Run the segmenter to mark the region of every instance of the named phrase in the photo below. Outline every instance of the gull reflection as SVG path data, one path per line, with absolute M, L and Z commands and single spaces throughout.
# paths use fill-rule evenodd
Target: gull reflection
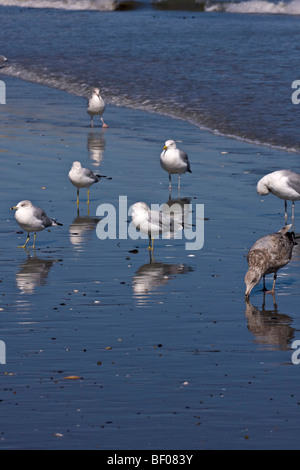
M 94 166 L 100 166 L 104 156 L 105 146 L 106 148 L 106 142 L 104 138 L 103 131 L 101 132 L 89 132 L 87 140 L 87 146 L 89 153 L 89 157 L 91 161 Z
M 88 211 L 88 214 L 84 216 L 80 216 L 79 208 L 77 211 L 77 216 L 70 225 L 69 230 L 69 234 L 70 240 L 72 244 L 76 249 L 80 250 L 81 247 L 86 241 L 90 239 L 100 219 L 95 217 L 90 217 Z
M 191 197 L 186 197 L 184 198 L 172 199 L 170 198 L 166 203 L 162 205 L 162 212 L 169 213 L 171 210 L 171 214 L 175 221 L 179 223 L 184 225 L 186 223 L 190 220 L 192 216 L 191 209 L 191 203 L 190 205 Z
M 150 299 L 150 295 L 154 295 L 160 287 L 167 284 L 171 279 L 180 274 L 185 274 L 193 271 L 192 268 L 183 264 L 173 264 L 157 262 L 154 259 L 151 253 L 149 251 L 150 262 L 143 265 L 138 269 L 132 280 L 133 295 L 136 297 L 138 305 L 142 306 L 147 304 Z
M 290 325 L 293 320 L 289 316 L 278 312 L 277 304 L 274 301 L 273 308 L 269 309 L 265 309 L 265 293 L 264 295 L 264 299 L 261 310 L 251 304 L 250 300 L 246 300 L 245 316 L 246 316 L 249 329 L 256 339 L 255 342 L 261 344 L 268 345 L 270 349 L 275 349 L 286 350 L 290 349 L 290 344 L 294 336 L 294 329 Z
M 45 285 L 49 272 L 53 265 L 59 261 L 63 261 L 60 259 L 40 259 L 36 256 L 30 256 L 28 251 L 27 253 L 28 257 L 26 261 L 20 265 L 20 269 L 16 276 L 16 283 L 21 292 L 25 294 L 30 294 L 34 293 L 36 287 Z

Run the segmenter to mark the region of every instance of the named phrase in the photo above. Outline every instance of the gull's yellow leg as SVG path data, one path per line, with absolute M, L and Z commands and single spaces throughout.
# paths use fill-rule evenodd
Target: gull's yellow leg
M 36 238 L 36 234 L 35 232 L 34 237 L 33 248 L 35 249 Z
M 154 243 L 154 238 L 151 238 L 149 235 L 149 244 L 148 249 L 152 251 L 153 251 Z M 152 239 L 152 244 L 151 242 Z
M 79 205 L 79 187 L 77 190 L 77 205 Z
M 87 190 L 87 204 L 91 203 L 90 202 L 90 192 L 88 188 Z
M 20 246 L 17 247 L 19 248 L 24 248 L 25 249 L 28 242 L 30 238 L 29 234 L 28 232 L 28 236 L 26 241 L 24 245 Z

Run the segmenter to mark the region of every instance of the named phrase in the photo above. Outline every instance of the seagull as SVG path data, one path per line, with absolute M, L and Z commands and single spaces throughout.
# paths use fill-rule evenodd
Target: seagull
M 163 151 L 160 156 L 160 163 L 163 169 L 169 173 L 169 190 L 171 191 L 172 186 L 171 183 L 171 174 L 178 174 L 178 190 L 180 190 L 180 176 L 185 173 L 188 172 L 192 173 L 189 162 L 188 155 L 182 150 L 178 149 L 174 140 L 167 140 L 163 148 Z
M 292 208 L 292 215 L 293 227 L 294 225 L 294 211 L 295 201 L 300 200 L 300 175 L 287 169 L 275 171 L 266 175 L 260 179 L 257 185 L 257 190 L 258 194 L 262 195 L 266 195 L 271 193 L 285 201 L 285 222 L 287 225 L 287 200 L 293 201 Z
M 83 168 L 80 162 L 74 161 L 71 169 L 68 174 L 68 176 L 72 184 L 77 187 L 77 206 L 79 203 L 79 188 L 87 188 L 87 193 L 88 197 L 87 202 L 89 205 L 89 187 L 95 183 L 97 183 L 103 175 L 97 175 L 91 170 L 87 168 Z
M 275 284 L 278 270 L 288 264 L 291 259 L 293 247 L 297 244 L 295 241 L 294 233 L 289 231 L 292 226 L 291 224 L 283 227 L 279 232 L 267 235 L 257 240 L 248 252 L 247 259 L 249 267 L 245 277 L 246 290 L 245 293 L 245 299 L 247 300 L 252 290 L 260 281 L 263 276 L 263 290 L 267 291 L 265 285 L 265 276 L 268 274 L 274 273 L 274 277 L 272 290 L 268 291 L 274 295 L 275 289 Z
M 95 116 L 100 116 L 100 118 L 102 122 L 102 127 L 104 128 L 108 128 L 108 126 L 104 121 L 102 117 L 103 112 L 104 114 L 105 108 L 105 102 L 101 96 L 100 94 L 100 90 L 98 88 L 94 88 L 92 93 L 92 97 L 90 99 L 88 103 L 87 112 L 91 117 L 91 127 L 94 127 L 93 118 Z
M 25 249 L 30 237 L 29 233 L 34 231 L 34 239 L 33 248 L 35 248 L 36 236 L 36 232 L 42 231 L 46 228 L 53 226 L 62 226 L 62 224 L 47 216 L 44 210 L 39 207 L 34 206 L 31 201 L 25 200 L 20 202 L 15 206 L 10 209 L 16 211 L 15 218 L 20 227 L 27 232 L 28 236 L 25 244 L 18 247 Z
M 148 249 L 153 251 L 154 240 L 154 236 L 164 233 L 169 233 L 174 234 L 174 232 L 183 228 L 183 224 L 171 218 L 166 214 L 160 211 L 150 210 L 149 206 L 143 202 L 137 202 L 131 207 L 132 211 L 131 218 L 132 216 L 132 221 L 136 228 L 149 237 L 149 245 Z

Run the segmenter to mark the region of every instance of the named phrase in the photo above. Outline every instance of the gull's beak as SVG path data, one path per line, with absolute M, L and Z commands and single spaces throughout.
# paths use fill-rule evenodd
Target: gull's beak
M 16 210 L 19 208 L 16 206 L 14 206 L 9 209 L 11 210 Z
M 169 147 L 165 146 L 164 145 L 163 150 L 165 150 Z

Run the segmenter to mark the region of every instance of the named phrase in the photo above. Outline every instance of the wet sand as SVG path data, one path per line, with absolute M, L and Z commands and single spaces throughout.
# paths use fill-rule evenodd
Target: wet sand
M 247 251 L 258 237 L 279 230 L 284 224 L 284 203 L 273 196 L 262 198 L 256 194 L 256 181 L 266 173 L 284 167 L 298 171 L 298 156 L 213 135 L 181 121 L 139 111 L 108 106 L 104 116 L 109 129 L 90 128 L 85 100 L 56 90 L 11 78 L 2 74 L 7 90 L 7 104 L 0 107 L 1 130 L 0 153 L 1 184 L 0 307 L 0 339 L 6 344 L 6 364 L 0 364 L 0 448 L 5 449 L 276 449 L 299 448 L 298 430 L 300 417 L 298 381 L 299 366 L 292 363 L 292 342 L 299 339 L 299 247 L 295 248 L 292 261 L 278 273 L 275 305 L 272 296 L 261 293 L 262 283 L 254 289 L 247 305 L 244 298 Z M 204 204 L 205 240 L 202 250 L 186 250 L 185 239 L 154 241 L 154 260 L 150 257 L 147 240 L 115 239 L 99 240 L 96 234 L 98 205 L 112 204 L 118 212 L 119 196 L 127 196 L 128 206 L 139 200 L 153 205 L 168 202 L 168 175 L 160 168 L 159 157 L 165 139 L 183 140 L 180 145 L 189 154 L 192 172 L 181 177 L 181 199 L 190 198 L 190 207 L 194 212 L 197 204 Z M 64 225 L 38 233 L 36 251 L 16 248 L 26 239 L 9 208 L 23 199 L 29 199 Z M 81 190 L 79 212 L 76 205 L 76 190 L 66 177 L 74 159 L 107 177 L 91 188 L 91 201 L 88 209 L 85 190 Z M 171 199 L 178 199 L 177 180 L 175 176 Z M 300 204 L 296 204 L 296 232 L 300 224 Z

